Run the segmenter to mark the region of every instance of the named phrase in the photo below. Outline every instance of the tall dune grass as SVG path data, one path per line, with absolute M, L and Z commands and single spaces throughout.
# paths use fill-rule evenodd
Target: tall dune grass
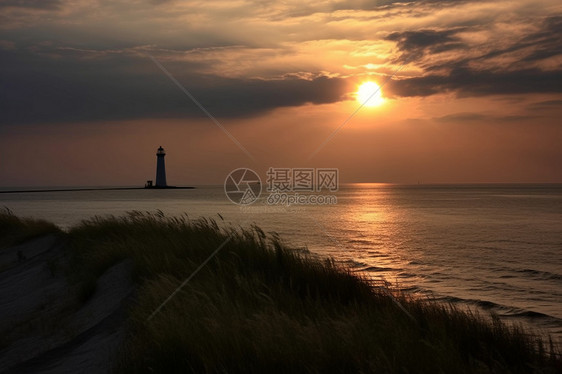
M 411 298 L 395 292 L 392 297 L 367 281 L 338 266 L 331 260 L 320 261 L 287 246 L 276 235 L 267 235 L 259 228 L 222 228 L 215 221 L 207 219 L 190 220 L 186 217 L 169 218 L 160 213 L 152 214 L 133 212 L 123 217 L 95 218 L 81 223 L 68 232 L 78 281 L 96 278 L 112 265 L 126 258 L 134 261 L 133 277 L 139 288 L 129 315 L 127 340 L 119 356 L 116 371 L 134 373 L 201 373 L 208 372 L 247 373 L 394 372 L 417 373 L 500 373 L 553 373 L 562 371 L 562 363 L 553 346 L 549 354 L 543 343 L 521 328 L 514 327 L 448 306 Z M 224 246 L 152 319 L 147 318 L 225 241 Z M 407 313 L 400 309 L 395 301 L 399 302 Z
M 44 220 L 29 218 L 21 218 L 13 214 L 11 210 L 5 207 L 0 209 L 0 249 L 19 244 L 30 239 L 52 233 L 60 233 L 61 231 L 56 225 Z

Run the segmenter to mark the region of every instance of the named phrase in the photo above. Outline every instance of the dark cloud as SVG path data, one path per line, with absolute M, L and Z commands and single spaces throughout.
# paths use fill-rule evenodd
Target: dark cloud
M 427 96 L 439 93 L 456 92 L 459 97 L 537 93 L 561 93 L 562 70 L 544 71 L 537 68 L 511 71 L 475 70 L 465 67 L 454 67 L 448 75 L 430 75 L 394 81 L 386 86 L 392 95 L 403 96 Z
M 158 68 L 148 57 L 124 55 L 112 55 L 89 59 L 64 58 L 58 59 L 20 51 L 0 51 L 0 113 L 0 123 L 7 124 L 49 122 L 75 122 L 142 118 L 185 117 L 200 117 L 204 114 Z M 165 64 L 171 72 L 198 100 L 207 110 L 217 117 L 250 117 L 279 107 L 298 106 L 306 103 L 323 104 L 342 100 L 346 92 L 346 80 L 321 76 L 311 80 L 289 77 L 285 79 L 268 80 L 262 79 L 235 79 L 194 73 L 199 67 L 194 64 L 177 62 Z
M 470 112 L 464 112 L 462 113 L 456 113 L 440 117 L 434 118 L 435 121 L 445 123 L 502 123 L 500 122 L 508 123 L 512 123 L 522 121 L 526 121 L 538 119 L 540 118 L 540 116 L 518 115 L 511 115 L 503 116 L 489 115 L 480 113 Z
M 544 101 L 533 103 L 528 105 L 527 108 L 528 109 L 532 111 L 541 110 L 539 111 L 546 110 L 554 110 L 552 109 L 560 110 L 561 107 L 562 109 L 562 100 L 546 100 L 548 101 Z
M 415 31 L 395 32 L 391 33 L 386 36 L 386 40 L 395 41 L 401 54 L 396 62 L 407 63 L 417 60 L 419 60 L 428 55 L 438 53 L 459 49 L 464 49 L 468 47 L 458 39 L 455 34 L 465 29 L 463 28 L 455 28 L 446 30 L 434 30 L 428 29 Z
M 441 122 L 449 123 L 450 122 L 481 122 L 489 118 L 487 115 L 476 113 L 464 112 L 466 113 L 457 113 L 435 118 L 436 121 Z
M 454 92 L 460 97 L 473 96 L 500 95 L 535 93 L 562 93 L 561 85 L 562 70 L 543 70 L 537 67 L 537 63 L 554 56 L 562 55 L 562 16 L 551 16 L 537 19 L 538 30 L 512 41 L 508 40 L 493 50 L 483 49 L 482 53 L 478 55 L 478 46 L 469 46 L 456 36 L 459 32 L 480 30 L 481 26 L 469 27 L 454 27 L 444 30 L 434 30 L 430 29 L 389 33 L 385 38 L 395 42 L 401 54 L 397 61 L 404 63 L 414 62 L 425 69 L 426 74 L 420 77 L 398 80 L 389 89 L 394 96 L 426 96 L 439 93 Z M 503 70 L 498 69 L 492 60 L 501 56 L 514 56 L 515 51 L 521 56 Z M 441 52 L 456 50 L 460 53 L 451 54 L 449 61 L 434 63 L 433 55 Z M 475 65 L 482 65 L 490 61 L 489 68 L 476 68 Z M 471 50 L 469 58 L 465 52 Z M 514 58 L 507 57 L 506 62 Z
M 294 3 L 297 5 L 284 10 L 283 13 L 274 18 L 279 19 L 297 17 L 304 17 L 319 13 L 332 13 L 338 11 L 359 11 L 382 10 L 393 8 L 405 8 L 417 6 L 429 5 L 436 9 L 441 9 L 449 7 L 453 7 L 464 3 L 473 2 L 479 0 L 342 0 L 338 1 L 318 2 L 315 3 L 309 2 Z
M 185 118 L 205 116 L 158 68 L 148 57 L 128 52 L 101 53 L 87 58 L 80 51 L 68 50 L 54 56 L 19 50 L 0 50 L 0 124 L 52 122 L 75 122 L 145 118 Z M 345 79 L 320 76 L 311 80 L 289 75 L 279 79 L 227 78 L 215 75 L 198 73 L 205 67 L 200 63 L 176 61 L 167 63 L 164 57 L 161 62 L 215 117 L 249 117 L 261 114 L 279 107 L 298 106 L 308 103 L 319 104 L 336 102 L 345 99 L 350 89 Z M 387 96 L 426 96 L 454 91 L 460 97 L 533 93 L 561 93 L 562 71 L 545 71 L 534 69 L 512 71 L 474 70 L 467 67 L 455 67 L 446 75 L 434 74 L 392 81 L 384 87 Z M 410 44 L 431 45 L 430 38 L 410 38 Z M 447 120 L 479 120 L 473 114 L 462 118 L 447 118 Z
M 544 20 L 542 29 L 525 37 L 520 44 L 522 44 L 522 47 L 526 46 L 530 46 L 534 47 L 532 52 L 524 58 L 524 61 L 534 61 L 541 60 L 558 55 L 562 55 L 562 16 L 552 16 L 554 17 L 549 17 Z
M 23 8 L 39 9 L 48 10 L 56 10 L 60 8 L 62 4 L 62 0 L 2 0 L 0 3 L 0 8 L 8 8 L 12 7 Z
M 444 45 L 449 45 L 452 43 L 456 45 L 458 42 L 458 38 L 454 35 L 463 29 L 433 30 L 427 29 L 425 30 L 414 31 L 396 32 L 391 33 L 385 38 L 388 40 L 396 41 L 398 46 L 401 51 L 409 51 L 424 48 L 429 48 L 430 51 L 436 48 L 442 49 Z
M 482 61 L 515 52 L 520 52 L 524 55 L 520 58 L 520 62 L 533 62 L 542 60 L 551 57 L 562 54 L 562 17 L 558 16 L 553 16 L 540 20 L 538 23 L 540 27 L 538 31 L 530 33 L 510 44 L 506 47 L 495 49 L 472 59 Z

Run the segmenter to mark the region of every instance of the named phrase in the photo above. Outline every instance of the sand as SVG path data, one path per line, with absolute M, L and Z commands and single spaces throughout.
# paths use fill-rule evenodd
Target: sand
M 124 336 L 125 307 L 132 295 L 134 288 L 130 277 L 132 265 L 131 260 L 124 261 L 110 268 L 98 279 L 95 292 L 86 303 L 80 303 L 76 296 L 77 287 L 69 282 L 64 269 L 67 265 L 64 239 L 52 234 L 0 251 L 0 372 L 11 373 L 105 373 L 110 371 L 115 354 Z

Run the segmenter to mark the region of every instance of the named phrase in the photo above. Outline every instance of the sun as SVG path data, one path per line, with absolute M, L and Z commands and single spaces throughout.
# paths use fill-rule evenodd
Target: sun
M 357 101 L 361 104 L 368 107 L 373 107 L 381 105 L 384 101 L 382 95 L 381 88 L 376 82 L 367 81 L 360 85 L 356 94 Z

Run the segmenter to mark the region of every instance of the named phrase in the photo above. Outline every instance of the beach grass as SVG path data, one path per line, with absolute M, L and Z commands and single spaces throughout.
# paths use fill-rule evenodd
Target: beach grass
M 15 215 L 11 210 L 6 207 L 0 208 L 0 249 L 9 247 L 15 245 L 20 244 L 24 241 L 49 234 L 57 233 L 61 233 L 61 230 L 53 223 L 43 220 L 31 218 L 22 218 Z
M 490 318 L 434 302 L 414 298 L 372 283 L 327 259 L 320 260 L 287 245 L 276 234 L 266 234 L 259 227 L 241 228 L 226 227 L 210 219 L 191 220 L 187 217 L 167 217 L 160 212 L 155 214 L 132 212 L 122 217 L 97 217 L 83 222 L 68 231 L 75 280 L 84 285 L 83 301 L 95 292 L 95 279 L 111 266 L 125 259 L 132 259 L 134 264 L 132 277 L 137 286 L 135 298 L 129 310 L 127 325 L 128 336 L 117 358 L 116 372 L 135 373 L 216 372 L 241 373 L 399 372 L 404 373 L 556 373 L 562 370 L 559 348 L 545 342 L 522 327 L 503 324 L 497 317 Z

